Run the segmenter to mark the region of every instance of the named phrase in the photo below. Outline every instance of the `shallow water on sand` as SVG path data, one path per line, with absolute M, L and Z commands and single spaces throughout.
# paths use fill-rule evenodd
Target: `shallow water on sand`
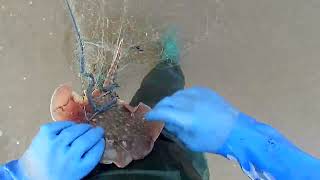
M 179 27 L 184 47 L 181 63 L 186 76 L 187 86 L 201 85 L 213 88 L 242 110 L 274 126 L 305 150 L 320 158 L 319 141 L 317 137 L 320 125 L 318 118 L 320 114 L 320 78 L 319 70 L 320 26 L 318 22 L 320 2 L 316 1 L 303 2 L 298 0 L 262 1 L 247 0 L 241 1 L 226 1 L 222 0 L 197 2 L 189 0 L 176 0 L 174 4 L 170 1 L 141 1 L 142 3 L 133 3 L 132 9 L 147 9 L 145 16 L 153 17 L 153 22 L 160 24 L 174 24 Z M 0 163 L 19 157 L 28 145 L 40 125 L 51 120 L 49 112 L 49 104 L 51 95 L 55 87 L 62 83 L 69 82 L 80 90 L 80 83 L 74 69 L 74 34 L 63 1 L 37 0 L 0 0 L 0 83 L 0 113 L 4 115 L 0 119 Z M 230 161 L 214 156 L 209 156 L 209 161 L 213 176 L 217 179 L 247 179 L 241 172 L 239 168 Z M 130 71 L 126 71 L 120 78 L 125 83 L 119 91 L 123 99 L 130 99 L 147 70 L 143 65 L 130 65 Z

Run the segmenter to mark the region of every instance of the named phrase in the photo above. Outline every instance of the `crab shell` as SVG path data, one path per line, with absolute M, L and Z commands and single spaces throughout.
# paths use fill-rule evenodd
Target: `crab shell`
M 102 114 L 97 122 L 91 123 L 92 124 L 96 124 L 106 129 L 105 130 L 106 134 L 110 131 L 107 119 L 113 118 L 115 119 L 122 118 L 123 127 L 126 123 L 126 120 L 130 125 L 134 121 L 143 127 L 140 131 L 145 138 L 140 138 L 130 139 L 125 143 L 129 145 L 129 150 L 120 150 L 112 141 L 106 137 L 106 145 L 103 157 L 102 158 L 101 163 L 108 164 L 112 163 L 121 168 L 125 167 L 133 160 L 142 159 L 149 154 L 152 150 L 154 143 L 160 134 L 165 124 L 158 122 L 150 122 L 144 121 L 143 116 L 152 109 L 141 102 L 137 107 L 133 107 L 121 100 L 118 100 L 116 107 Z M 50 110 L 53 121 L 57 121 L 70 120 L 79 123 L 88 122 L 86 119 L 86 113 L 91 113 L 91 109 L 88 102 L 87 98 L 79 95 L 72 90 L 71 86 L 67 85 L 60 85 L 54 92 L 51 101 Z M 93 92 L 93 97 L 98 97 L 100 94 L 97 90 Z M 120 136 L 125 133 L 122 129 L 126 127 L 120 128 L 119 129 Z M 136 136 L 135 131 L 129 131 L 130 135 Z M 138 126 L 132 127 L 137 128 Z

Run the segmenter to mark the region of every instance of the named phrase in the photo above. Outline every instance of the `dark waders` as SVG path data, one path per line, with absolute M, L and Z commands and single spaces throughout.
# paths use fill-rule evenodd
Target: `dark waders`
M 164 131 L 155 143 L 153 150 L 145 159 L 131 162 L 126 168 L 121 169 L 112 164 L 108 165 L 99 164 L 92 173 L 84 179 L 93 179 L 98 180 L 102 179 L 111 180 L 209 180 L 209 171 L 204 154 L 192 152 L 184 148 L 177 143 L 173 139 L 166 136 Z M 167 62 L 161 62 L 147 74 L 145 78 L 144 78 L 140 87 L 132 99 L 130 103 L 132 106 L 136 106 L 140 101 L 152 107 L 163 98 L 171 95 L 177 91 L 183 89 L 185 84 L 185 81 L 183 73 L 179 65 L 173 65 Z

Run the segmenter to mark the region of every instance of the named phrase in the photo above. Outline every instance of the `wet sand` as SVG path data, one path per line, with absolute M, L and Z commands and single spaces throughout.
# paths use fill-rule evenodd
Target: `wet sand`
M 191 13 L 190 17 L 177 16 L 180 21 L 185 32 L 195 33 L 198 39 L 185 54 L 181 62 L 185 73 L 188 86 L 198 85 L 207 86 L 214 89 L 234 104 L 240 109 L 280 130 L 295 143 L 304 150 L 320 158 L 320 142 L 318 138 L 320 123 L 319 119 L 320 113 L 320 35 L 320 23 L 318 22 L 320 2 L 314 1 L 283 0 L 279 1 L 256 1 L 252 0 L 232 1 L 217 0 L 204 7 L 205 2 L 197 3 L 197 8 L 202 8 L 208 12 L 205 22 L 207 27 L 205 32 L 198 33 L 199 27 L 192 23 L 192 16 L 197 17 L 190 6 L 181 9 Z M 73 41 L 71 22 L 64 8 L 63 1 L 37 0 L 32 1 L 22 0 L 0 0 L 0 113 L 4 115 L 0 121 L 0 163 L 19 157 L 28 145 L 40 125 L 51 120 L 49 112 L 49 104 L 51 95 L 55 87 L 61 83 L 70 82 L 76 86 L 80 85 L 78 79 L 71 69 L 74 50 L 72 45 Z M 216 156 L 209 155 L 209 160 L 212 179 L 248 179 L 242 173 L 239 167 L 232 162 Z M 128 72 L 125 77 L 132 77 L 121 91 L 125 99 L 130 99 L 143 75 L 136 67 L 136 71 Z

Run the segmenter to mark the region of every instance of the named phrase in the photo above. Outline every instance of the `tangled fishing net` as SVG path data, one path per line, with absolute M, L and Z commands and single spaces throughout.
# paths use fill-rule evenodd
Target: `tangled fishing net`
M 166 4 L 165 1 L 157 1 L 157 6 L 150 4 L 150 1 L 136 0 L 65 0 L 68 12 L 69 12 L 76 36 L 76 49 L 77 54 L 75 64 L 78 69 L 82 84 L 82 89 L 86 92 L 82 95 L 79 95 L 73 91 L 71 87 L 67 85 L 63 85 L 57 88 L 54 93 L 51 102 L 51 110 L 52 118 L 57 121 L 61 120 L 70 119 L 79 122 L 89 123 L 95 126 L 102 126 L 105 130 L 106 148 L 101 162 L 106 164 L 113 163 L 119 167 L 125 167 L 133 160 L 141 159 L 151 152 L 154 143 L 161 132 L 164 125 L 158 122 L 145 122 L 143 117 L 150 109 L 147 105 L 140 103 L 137 107 L 133 107 L 118 97 L 117 88 L 125 82 L 119 82 L 118 75 L 122 72 L 131 70 L 127 67 L 131 64 L 141 64 L 149 70 L 161 61 L 176 60 L 180 58 L 181 54 L 177 40 L 175 28 L 168 28 L 166 23 L 164 23 L 152 12 L 166 13 L 165 9 L 161 9 L 160 6 Z

